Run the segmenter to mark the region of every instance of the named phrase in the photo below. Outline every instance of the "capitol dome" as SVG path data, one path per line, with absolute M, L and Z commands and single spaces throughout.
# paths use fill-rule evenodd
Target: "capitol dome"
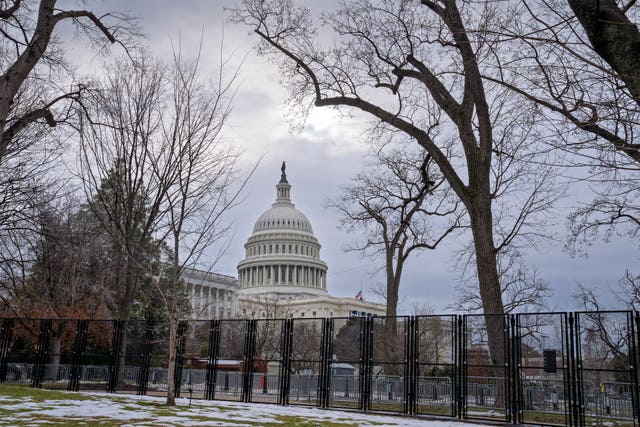
M 240 285 L 240 295 L 264 295 L 277 298 L 302 298 L 326 294 L 326 280 L 327 264 L 320 259 L 320 244 L 314 235 L 311 224 L 306 216 L 295 207 L 290 198 L 291 185 L 288 183 L 283 162 L 281 179 L 276 186 L 276 199 L 272 206 L 257 219 L 252 232 L 245 245 L 245 258 L 238 265 L 238 273 Z

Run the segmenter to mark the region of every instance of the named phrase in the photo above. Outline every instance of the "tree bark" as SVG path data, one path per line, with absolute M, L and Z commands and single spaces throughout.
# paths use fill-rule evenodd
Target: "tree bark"
M 397 317 L 397 310 L 400 276 L 395 274 L 394 273 L 392 253 L 387 252 L 387 256 L 386 279 L 387 283 L 386 290 L 387 295 L 386 312 L 385 312 L 387 317 Z
M 616 72 L 625 83 L 636 103 L 640 106 L 640 32 L 635 24 L 629 20 L 624 11 L 620 9 L 614 0 L 568 0 L 569 5 L 584 29 L 594 49 Z
M 485 198 L 480 198 L 470 210 L 471 226 L 473 236 L 477 271 L 480 295 L 484 314 L 491 362 L 493 366 L 500 367 L 504 366 L 505 357 L 504 328 L 504 308 L 501 296 L 499 279 L 497 267 L 496 251 L 493 242 L 493 234 L 490 201 Z M 480 208 L 481 204 L 490 205 Z
M 177 327 L 178 321 L 173 314 L 170 314 L 169 321 L 169 354 L 167 378 L 167 391 L 166 398 L 167 396 L 166 404 L 170 406 L 175 406 L 175 395 L 174 391 L 176 379 L 174 375 L 176 364 L 176 347 Z

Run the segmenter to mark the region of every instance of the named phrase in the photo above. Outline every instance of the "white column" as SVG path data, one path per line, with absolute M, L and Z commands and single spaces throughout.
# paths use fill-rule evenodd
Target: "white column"
M 237 307 L 237 294 L 232 291 L 230 291 L 231 303 L 231 315 L 234 316 L 235 316 L 236 311 Z
M 224 316 L 225 311 L 226 313 L 227 303 L 227 291 L 223 291 L 222 294 L 222 316 Z

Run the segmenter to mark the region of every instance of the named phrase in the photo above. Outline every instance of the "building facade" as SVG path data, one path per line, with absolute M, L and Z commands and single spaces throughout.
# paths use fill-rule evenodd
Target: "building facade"
M 238 280 L 233 277 L 205 271 L 188 268 L 184 270 L 181 277 L 184 283 L 189 301 L 192 309 L 191 316 L 192 319 L 231 318 L 236 316 L 236 312 L 239 286 Z

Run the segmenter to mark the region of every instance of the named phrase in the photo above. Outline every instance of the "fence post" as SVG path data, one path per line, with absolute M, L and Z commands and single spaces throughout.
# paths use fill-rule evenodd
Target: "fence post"
M 69 391 L 78 391 L 81 376 L 84 359 L 84 354 L 86 349 L 88 326 L 88 320 L 78 320 L 76 328 L 73 352 L 72 353 L 72 362 L 69 377 L 69 381 L 67 389 Z
M 246 403 L 250 402 L 252 394 L 253 374 L 254 356 L 255 351 L 256 329 L 257 321 L 252 319 L 253 320 L 247 320 L 247 325 L 245 339 L 245 345 L 243 361 L 244 362 L 243 373 L 243 380 L 242 401 Z
M 455 315 L 456 329 L 456 364 L 455 374 L 456 378 L 456 408 L 457 406 L 456 416 L 458 419 L 462 419 L 466 417 L 466 410 L 465 397 L 467 392 L 466 377 L 467 370 L 466 367 L 467 360 L 466 359 L 466 315 Z
M 113 320 L 112 346 L 111 358 L 109 368 L 109 380 L 107 386 L 107 392 L 111 393 L 115 393 L 117 388 L 120 371 L 120 364 L 121 352 L 124 330 L 124 322 L 119 320 Z
M 31 388 L 41 388 L 46 363 L 47 362 L 49 341 L 51 330 L 51 320 L 47 319 L 41 319 L 40 324 L 36 349 L 36 359 L 32 375 Z
M 220 335 L 220 320 L 211 320 L 210 323 L 209 333 L 208 352 L 207 357 L 205 399 L 212 400 L 215 398 L 215 390 L 217 379 L 217 370 L 216 368 L 219 351 Z
M 321 352 L 321 364 L 318 382 L 318 392 L 320 407 L 323 408 L 327 408 L 329 404 L 330 383 L 331 379 L 330 374 L 330 363 L 332 355 L 332 344 L 333 318 L 325 318 L 322 322 Z
M 3 318 L 2 321 L 2 326 L 0 330 L 0 383 L 6 381 L 7 370 L 8 360 L 9 346 L 12 340 L 13 331 L 14 327 L 15 319 L 11 318 Z
M 282 358 L 279 379 L 279 391 L 278 404 L 283 405 L 289 405 L 289 397 L 291 369 L 290 370 L 291 362 L 292 343 L 293 333 L 293 319 L 282 319 L 281 336 L 281 352 Z
M 417 320 L 414 315 L 406 319 L 405 334 L 405 370 L 404 393 L 404 413 L 411 415 L 415 413 L 416 399 L 417 367 L 418 362 L 417 333 Z
M 147 320 L 144 324 L 144 339 L 142 348 L 142 352 L 139 364 L 139 374 L 137 382 L 137 395 L 146 395 L 147 389 L 151 355 L 153 346 L 152 341 L 153 343 L 155 323 L 153 320 Z
M 582 383 L 581 378 L 582 372 L 580 330 L 579 313 L 569 313 L 569 335 L 570 385 L 570 425 L 577 427 L 584 426 L 584 413 Z
M 359 387 L 359 409 L 363 411 L 368 411 L 370 408 L 370 393 L 372 352 L 372 319 L 370 318 L 364 317 L 360 319 L 360 364 Z
M 640 426 L 640 374 L 639 370 L 640 346 L 640 313 L 634 311 L 629 314 L 632 318 L 630 324 L 630 332 L 631 336 L 630 341 L 631 353 L 630 364 L 632 388 L 632 408 L 633 412 L 634 426 Z
M 508 316 L 510 327 L 511 353 L 510 366 L 511 364 L 510 375 L 511 379 L 510 383 L 511 391 L 511 406 L 510 410 L 511 414 L 510 423 L 517 424 L 522 422 L 521 415 L 521 395 L 520 391 L 521 387 L 520 377 L 521 355 L 520 322 L 520 316 L 511 314 Z
M 174 395 L 176 398 L 180 397 L 182 378 L 184 358 L 184 354 L 186 345 L 186 334 L 188 327 L 188 323 L 185 321 L 180 321 L 177 329 L 176 350 L 176 354 L 174 370 Z

